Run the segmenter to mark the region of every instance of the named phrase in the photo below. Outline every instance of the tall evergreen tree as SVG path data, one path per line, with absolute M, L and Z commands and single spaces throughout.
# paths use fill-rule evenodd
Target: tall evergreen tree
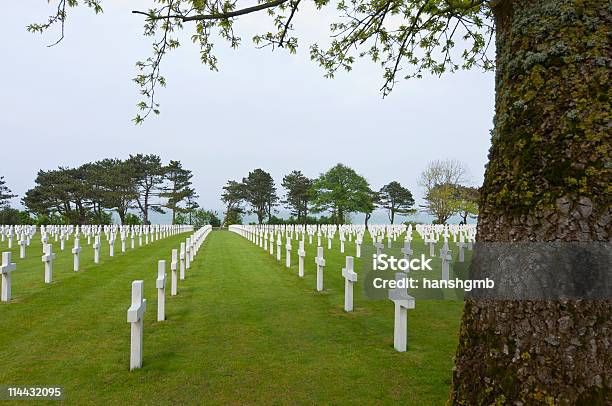
M 4 176 L 0 176 L 0 208 L 7 206 L 10 199 L 11 199 L 18 196 L 13 194 L 12 195 L 12 191 L 6 186 L 6 183 L 4 179 Z
M 193 196 L 195 193 L 192 187 L 191 179 L 193 175 L 190 170 L 183 168 L 181 162 L 172 160 L 164 169 L 164 173 L 167 184 L 163 189 L 160 197 L 167 199 L 165 206 L 172 211 L 172 224 L 176 224 L 176 213 L 184 210 L 180 206 L 189 196 Z
M 271 218 L 274 207 L 278 201 L 278 197 L 276 193 L 276 189 L 272 176 L 267 172 L 258 168 L 248 174 L 242 181 L 242 187 L 244 200 L 249 203 L 253 212 L 257 215 L 259 224 L 262 224 L 265 217 Z
M 380 206 L 388 211 L 388 216 L 391 224 L 394 224 L 395 214 L 407 214 L 413 212 L 411 208 L 415 203 L 411 192 L 397 181 L 393 181 L 382 187 L 378 194 Z
M 243 204 L 244 200 L 244 189 L 241 183 L 231 180 L 229 180 L 226 185 L 223 186 L 223 191 L 221 199 L 226 206 L 226 209 L 223 224 L 226 226 L 240 222 L 241 216 L 244 212 Z
M 314 197 L 313 185 L 314 181 L 303 175 L 300 171 L 294 170 L 283 178 L 282 185 L 287 191 L 286 197 L 284 202 L 291 211 L 291 215 L 296 216 L 299 223 L 300 222 L 304 222 L 308 214 L 309 206 Z
M 164 170 L 160 156 L 150 154 L 148 155 L 138 154 L 136 155 L 131 155 L 127 161 L 131 169 L 137 188 L 138 195 L 136 199 L 136 203 L 140 211 L 145 224 L 150 224 L 149 217 L 150 210 L 160 213 L 164 213 L 158 198 L 161 192 L 161 188 L 164 181 Z

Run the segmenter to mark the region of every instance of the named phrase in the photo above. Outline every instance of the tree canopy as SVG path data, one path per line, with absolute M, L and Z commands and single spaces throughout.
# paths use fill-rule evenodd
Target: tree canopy
M 138 208 L 144 223 L 148 221 L 149 209 L 160 211 L 162 206 L 169 206 L 178 211 L 189 211 L 188 207 L 183 208 L 178 205 L 185 200 L 186 188 L 190 195 L 194 193 L 193 189 L 185 184 L 185 176 L 190 179 L 190 171 L 183 169 L 179 161 L 171 161 L 169 166 L 173 171 L 168 170 L 162 164 L 159 156 L 137 154 L 126 160 L 114 159 L 103 159 L 99 161 L 82 165 L 76 168 L 60 168 L 53 170 L 40 170 L 35 180 L 35 186 L 26 192 L 22 200 L 28 211 L 39 217 L 59 216 L 73 224 L 109 224 L 112 220 L 110 212 L 115 210 L 122 224 L 131 224 L 135 220 L 127 218 L 131 210 Z M 178 170 L 183 174 L 180 181 L 176 174 Z
M 352 212 L 360 212 L 367 213 L 373 210 L 371 199 L 372 192 L 366 179 L 362 176 L 356 173 L 353 169 L 341 164 L 337 164 L 325 173 L 321 174 L 318 179 L 315 180 L 314 187 L 316 191 L 316 196 L 314 201 L 315 211 L 331 211 L 337 224 L 344 224 L 348 215 Z
M 298 221 L 302 221 L 307 217 L 310 203 L 311 204 L 314 197 L 313 180 L 303 175 L 301 171 L 294 170 L 283 178 L 282 185 L 287 191 L 284 202 L 291 211 L 291 215 L 296 216 Z
M 382 187 L 378 194 L 379 198 L 379 205 L 383 208 L 387 210 L 390 222 L 394 225 L 395 214 L 407 214 L 415 212 L 411 208 L 415 203 L 411 192 L 397 181 L 393 181 Z
M 4 176 L 0 176 L 0 208 L 1 208 L 7 205 L 9 200 L 15 197 L 17 196 L 11 193 L 13 192 L 6 185 L 6 181 L 4 180 Z

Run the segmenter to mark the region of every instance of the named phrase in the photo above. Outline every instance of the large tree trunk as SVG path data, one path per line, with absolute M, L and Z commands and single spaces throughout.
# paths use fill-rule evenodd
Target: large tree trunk
M 491 0 L 496 22 L 497 69 L 496 76 L 496 111 L 495 126 L 481 198 L 477 239 L 481 242 L 575 242 L 610 241 L 612 211 L 610 205 L 611 166 L 610 103 L 610 68 L 612 61 L 609 32 L 612 26 L 611 7 L 608 0 Z M 471 405 L 494 404 L 612 404 L 612 299 L 602 300 L 467 300 L 464 311 L 449 403 Z

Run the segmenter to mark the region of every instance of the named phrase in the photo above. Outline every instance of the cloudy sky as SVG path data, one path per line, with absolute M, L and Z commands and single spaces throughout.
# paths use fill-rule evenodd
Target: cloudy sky
M 394 179 L 409 187 L 418 198 L 422 193 L 416 182 L 420 173 L 430 160 L 452 158 L 463 161 L 469 168 L 473 185 L 481 184 L 488 148 L 494 101 L 493 74 L 476 71 L 399 82 L 391 95 L 383 100 L 379 91 L 382 84 L 380 68 L 365 60 L 357 64 L 352 72 L 339 74 L 334 80 L 324 79 L 322 70 L 308 58 L 308 43 L 325 41 L 329 19 L 307 6 L 294 22 L 302 46 L 297 55 L 254 49 L 250 38 L 270 25 L 266 15 L 247 15 L 236 27 L 244 42 L 237 51 L 220 44 L 217 48 L 221 72 L 211 72 L 199 63 L 198 49 L 184 35 L 182 47 L 169 55 L 162 68 L 169 86 L 159 92 L 162 114 L 136 127 L 132 122 L 138 100 L 137 87 L 130 81 L 136 74 L 134 62 L 149 55 L 150 39 L 142 36 L 142 18 L 129 12 L 134 8 L 146 9 L 150 1 L 103 1 L 104 13 L 97 16 L 85 9 L 70 14 L 64 41 L 52 48 L 45 46 L 57 40 L 57 31 L 42 35 L 25 32 L 27 24 L 45 20 L 56 1 L 32 0 L 7 3 L 2 10 L 10 17 L 0 25 L 1 84 L 0 89 L 0 173 L 14 192 L 21 195 L 32 186 L 37 170 L 77 165 L 107 157 L 125 158 L 131 153 L 154 153 L 166 160 L 177 159 L 194 172 L 194 182 L 203 207 L 219 209 L 221 188 L 228 179 L 239 179 L 258 166 L 272 173 L 279 187 L 283 175 L 297 168 L 312 178 L 340 161 L 364 175 L 375 189 Z

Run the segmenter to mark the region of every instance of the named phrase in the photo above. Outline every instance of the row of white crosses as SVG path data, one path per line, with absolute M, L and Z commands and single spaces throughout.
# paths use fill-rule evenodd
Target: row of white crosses
M 97 230 L 102 230 L 101 226 L 42 226 L 41 230 L 43 249 L 43 254 L 41 259 L 44 264 L 44 280 L 47 285 L 53 283 L 53 263 L 57 254 L 53 252 L 52 244 L 48 243 L 49 239 L 59 235 L 74 235 L 74 246 L 71 251 L 73 255 L 73 271 L 78 272 L 80 269 L 80 254 L 82 250 L 80 243 L 79 236 L 81 233 L 89 235 Z M 161 226 L 157 225 L 155 226 L 138 226 L 134 227 L 106 226 L 105 230 L 109 233 L 109 239 L 112 239 L 112 232 L 116 230 L 138 230 L 148 230 L 148 227 L 152 230 L 156 231 L 158 238 L 162 238 L 184 232 L 189 232 L 193 230 L 193 226 L 175 225 L 165 225 Z M 16 264 L 11 262 L 12 257 L 10 252 L 2 252 L 2 264 L 0 268 L 0 272 L 2 276 L 1 293 L 2 302 L 10 302 L 11 298 L 11 273 L 16 270 Z M 9 236 L 15 231 L 28 236 L 28 243 L 36 232 L 36 226 L 22 226 L 25 228 L 17 228 L 20 226 L 0 226 L 3 235 Z M 94 241 L 94 262 L 99 264 L 99 244 L 100 234 L 96 234 Z M 20 258 L 24 258 L 23 247 L 25 244 L 21 246 Z
M 144 318 L 147 302 L 144 296 L 144 280 L 137 280 L 132 282 L 131 305 L 127 311 L 127 321 L 131 326 L 130 359 L 130 370 L 142 368 L 143 354 Z M 183 242 L 180 243 L 180 257 L 177 249 L 173 249 L 170 266 L 171 272 L 171 296 L 176 296 L 178 292 L 178 274 L 180 271 L 180 280 L 185 279 L 185 269 L 189 269 L 198 251 L 213 228 L 208 225 L 197 230 Z M 166 260 L 158 260 L 156 286 L 158 294 L 157 303 L 157 321 L 162 322 L 166 320 L 166 291 L 167 283 Z
M 285 250 L 289 254 L 292 248 L 291 240 L 302 241 L 306 241 L 306 236 L 308 236 L 308 243 L 313 245 L 313 237 L 316 233 L 317 238 L 316 243 L 317 247 L 322 247 L 322 238 L 327 239 L 327 250 L 332 249 L 332 242 L 337 232 L 340 236 L 340 252 L 344 253 L 347 239 L 350 243 L 355 238 L 356 257 L 361 257 L 361 246 L 365 230 L 365 226 L 345 225 L 340 226 L 332 225 L 258 225 L 248 231 L 250 240 L 264 249 L 268 251 L 273 255 L 276 249 L 276 257 L 280 262 L 282 255 L 281 251 L 283 244 L 283 239 L 286 239 Z M 286 263 L 290 265 L 290 259 L 286 254 Z
M 93 234 L 94 238 L 94 263 L 99 263 L 100 257 L 100 239 L 101 235 L 105 234 L 109 242 L 109 256 L 114 257 L 114 248 L 115 234 L 120 233 L 122 241 L 125 240 L 124 236 L 131 232 L 132 236 L 136 232 L 153 235 L 152 241 L 161 239 L 184 232 L 189 232 L 193 230 L 193 226 L 177 225 L 154 225 L 150 226 L 103 226 L 84 226 L 79 229 L 80 226 L 63 230 L 60 235 L 74 234 L 74 247 L 71 251 L 73 255 L 73 270 L 78 273 L 80 269 L 80 255 L 82 248 L 80 244 L 79 235 L 82 233 L 88 236 Z M 47 243 L 48 239 L 47 233 L 48 229 L 41 229 L 42 234 L 43 250 L 42 262 L 45 264 L 45 283 L 52 284 L 53 262 L 57 255 L 52 250 L 52 244 Z M 122 252 L 125 252 L 125 243 L 122 243 Z
M 13 237 L 17 237 L 17 242 L 20 248 L 20 257 L 21 259 L 25 258 L 26 247 L 29 246 L 32 238 L 36 232 L 36 226 L 30 225 L 0 225 L 0 241 L 3 242 L 7 241 L 9 249 L 13 248 Z
M 142 225 L 130 226 L 108 225 L 49 225 L 40 227 L 41 241 L 43 246 L 53 241 L 59 242 L 61 252 L 65 249 L 66 242 L 73 237 L 83 236 L 87 238 L 87 244 L 91 245 L 92 238 L 94 242 L 94 249 L 98 251 L 95 256 L 99 258 L 101 246 L 101 236 L 105 236 L 109 246 L 109 255 L 114 257 L 115 242 L 119 239 L 121 243 L 121 252 L 125 254 L 126 250 L 128 237 L 131 237 L 131 248 L 135 249 L 135 237 L 138 236 L 139 246 L 142 246 L 143 236 L 145 244 L 167 236 L 176 234 L 178 226 L 158 225 Z M 30 245 L 30 241 L 37 232 L 37 226 L 0 226 L 0 234 L 2 241 L 8 238 L 8 248 L 12 248 L 13 235 L 17 236 L 20 247 L 20 258 L 25 258 L 25 248 Z M 185 228 L 190 226 L 179 226 Z
M 389 290 L 388 296 L 394 303 L 395 308 L 394 327 L 394 348 L 400 352 L 405 352 L 407 347 L 407 310 L 415 308 L 415 299 L 408 294 L 407 288 L 395 288 Z M 358 279 L 358 275 L 354 270 L 354 258 L 347 255 L 345 266 L 342 270 L 342 275 L 345 280 L 344 299 L 344 311 L 353 312 L 353 299 L 354 285 Z M 377 251 L 380 255 L 384 246 L 380 241 L 382 240 L 381 230 L 386 231 L 391 235 L 399 236 L 400 232 L 408 231 L 406 240 L 406 244 L 402 250 L 405 256 L 413 255 L 410 246 L 412 227 L 406 230 L 405 226 L 395 229 L 382 226 L 375 229 L 372 234 Z M 232 225 L 229 229 L 263 248 L 265 244 L 265 233 L 261 233 L 260 226 L 248 226 Z M 317 254 L 315 258 L 316 272 L 316 291 L 323 291 L 323 276 L 326 263 L 324 257 L 324 248 L 319 244 L 317 248 Z M 304 272 L 303 266 L 305 254 L 304 245 L 304 234 L 302 234 L 298 252 L 299 261 L 298 276 L 303 278 Z M 287 237 L 287 256 L 290 256 L 290 231 Z M 397 281 L 407 276 L 403 273 L 396 273 Z M 269 254 L 273 254 L 273 245 L 271 241 Z M 277 236 L 277 242 L 281 237 L 281 232 Z M 285 266 L 291 266 L 288 259 Z M 342 242 L 343 229 L 340 233 Z M 272 242 L 275 235 L 271 234 Z M 343 248 L 341 243 L 341 252 Z
M 429 245 L 430 251 L 430 256 L 435 256 L 435 248 L 437 243 L 442 239 L 444 246 L 441 251 L 441 257 L 445 257 L 451 255 L 448 244 L 451 240 L 455 243 L 459 250 L 458 257 L 458 262 L 464 262 L 465 255 L 464 252 L 465 249 L 472 250 L 476 237 L 476 225 L 472 224 L 457 225 L 451 224 L 452 225 L 444 224 L 428 225 L 418 224 L 416 228 L 417 233 L 421 236 L 424 242 Z

